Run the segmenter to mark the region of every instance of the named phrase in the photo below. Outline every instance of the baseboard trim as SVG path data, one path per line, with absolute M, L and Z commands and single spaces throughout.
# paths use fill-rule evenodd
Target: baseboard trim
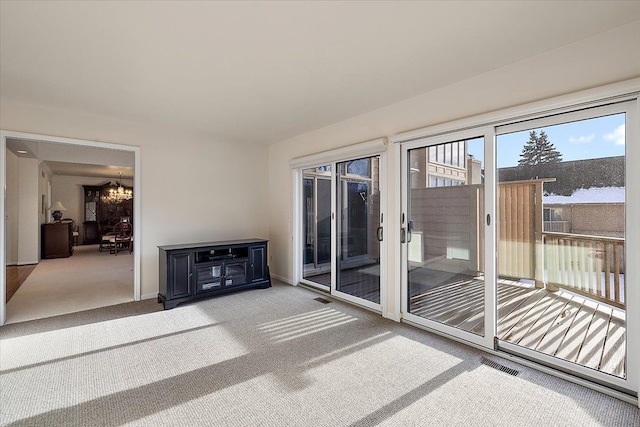
M 13 265 L 21 266 L 30 265 L 38 264 L 40 262 L 38 261 L 33 261 L 31 262 L 18 262 Z
M 287 278 L 271 273 L 271 276 L 272 278 L 290 285 L 293 285 L 292 281 Z
M 143 300 L 151 299 L 156 298 L 158 294 L 156 293 L 148 293 L 150 294 L 145 294 L 141 295 L 140 299 Z

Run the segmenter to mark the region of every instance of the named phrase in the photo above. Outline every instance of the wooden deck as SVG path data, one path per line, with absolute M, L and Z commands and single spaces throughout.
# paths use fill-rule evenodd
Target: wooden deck
M 626 328 L 624 311 L 562 290 L 554 292 L 536 288 L 530 284 L 508 280 L 500 280 L 498 284 L 498 338 L 503 341 L 518 345 L 620 377 L 625 377 Z M 410 313 L 478 334 L 482 333 L 484 327 L 483 308 L 483 282 L 475 278 L 464 279 L 420 292 L 414 292 L 410 299 Z
M 620 377 L 626 377 L 626 324 L 624 311 L 594 300 L 562 290 L 551 292 L 520 281 L 501 279 L 498 284 L 498 318 L 497 333 L 500 340 L 521 346 Z M 481 278 L 453 274 L 424 269 L 416 269 L 410 273 L 410 293 L 409 310 L 412 314 L 462 329 L 480 335 L 484 328 L 484 314 L 483 283 Z M 343 290 L 355 296 L 380 300 L 374 285 L 375 275 L 368 275 L 358 269 L 343 271 L 344 286 Z M 330 285 L 330 273 L 308 278 L 321 284 Z

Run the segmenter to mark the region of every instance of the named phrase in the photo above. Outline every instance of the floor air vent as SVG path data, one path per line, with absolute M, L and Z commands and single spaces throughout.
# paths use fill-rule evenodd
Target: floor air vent
M 481 358 L 481 363 L 488 366 L 506 373 L 513 376 L 518 376 L 520 372 L 520 371 L 510 368 L 488 359 L 484 357 Z
M 327 300 L 321 297 L 316 297 L 318 298 L 314 298 L 314 300 L 324 304 L 332 303 L 331 302 L 330 300 Z

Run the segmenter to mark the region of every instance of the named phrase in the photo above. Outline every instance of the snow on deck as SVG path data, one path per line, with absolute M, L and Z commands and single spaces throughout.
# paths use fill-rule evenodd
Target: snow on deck
M 591 187 L 586 189 L 582 188 L 577 190 L 570 196 L 552 195 L 554 194 L 543 196 L 543 204 L 576 204 L 599 203 L 625 203 L 625 187 Z

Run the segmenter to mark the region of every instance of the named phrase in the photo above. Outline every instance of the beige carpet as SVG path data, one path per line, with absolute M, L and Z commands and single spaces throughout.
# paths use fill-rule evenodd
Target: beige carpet
M 599 393 L 486 354 L 466 346 L 336 301 L 326 304 L 315 300 L 319 295 L 303 288 L 274 283 L 273 288 L 250 290 L 185 304 L 164 312 L 154 299 L 0 327 L 0 423 L 9 426 L 447 426 L 640 426 L 639 408 Z M 521 372 L 516 377 L 481 363 L 482 356 Z
M 75 246 L 74 254 L 70 258 L 43 259 L 7 304 L 7 316 L 6 323 L 13 323 L 48 317 L 133 301 L 133 255 L 127 251 L 112 255 L 107 251 L 99 254 L 98 245 Z

